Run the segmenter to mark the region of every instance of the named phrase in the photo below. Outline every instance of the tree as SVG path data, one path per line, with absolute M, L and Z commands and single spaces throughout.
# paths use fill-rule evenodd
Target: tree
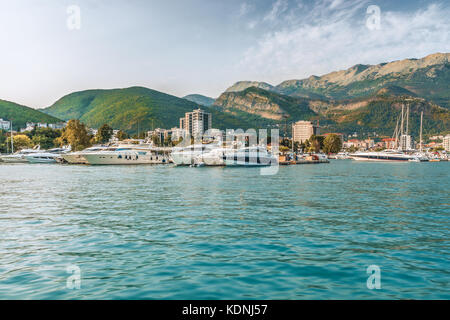
M 15 150 L 20 150 L 26 148 L 28 148 L 32 146 L 32 142 L 30 138 L 28 136 L 24 135 L 16 135 L 13 137 L 14 149 Z M 8 143 L 11 144 L 11 139 L 9 136 L 8 141 Z
M 342 141 L 340 136 L 335 134 L 329 134 L 324 140 L 323 144 L 323 148 L 324 152 L 328 154 L 331 153 L 337 153 L 341 151 L 342 147 Z
M 318 153 L 324 146 L 323 141 L 324 143 L 324 138 L 323 136 L 319 136 L 313 135 L 306 141 L 305 142 L 306 147 L 307 145 L 307 149 L 309 152 L 313 152 Z
M 97 134 L 96 135 L 96 141 L 100 143 L 107 143 L 111 138 L 113 134 L 113 129 L 107 124 L 103 124 L 98 130 Z
M 358 149 L 358 148 L 353 145 L 348 149 L 348 152 L 353 153 L 359 150 Z
M 78 120 L 70 120 L 67 125 L 64 129 L 62 133 L 61 137 L 56 139 L 57 144 L 62 145 L 60 146 L 70 144 L 73 151 L 79 151 L 91 146 L 91 137 L 88 133 L 86 126 Z
M 291 140 L 287 138 L 283 138 L 280 143 L 280 146 L 284 146 L 290 149 L 292 146 L 292 142 Z
M 119 141 L 122 141 L 129 138 L 128 134 L 125 132 L 121 130 L 119 130 L 116 136 Z
M 26 134 L 31 138 L 31 139 L 34 146 L 39 145 L 43 149 L 49 149 L 54 147 L 58 144 L 54 142 L 57 138 L 61 136 L 61 130 L 54 130 L 50 128 L 40 128 L 36 129 L 36 128 Z
M 7 149 L 6 143 L 7 139 L 6 135 L 3 130 L 0 130 L 0 153 L 5 153 Z

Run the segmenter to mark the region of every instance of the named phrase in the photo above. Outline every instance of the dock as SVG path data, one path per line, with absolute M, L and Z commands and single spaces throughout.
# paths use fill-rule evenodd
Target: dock
M 279 165 L 293 165 L 310 164 L 316 164 L 327 163 L 331 162 L 329 160 L 321 159 L 319 160 L 306 160 L 288 161 L 281 161 L 280 160 Z

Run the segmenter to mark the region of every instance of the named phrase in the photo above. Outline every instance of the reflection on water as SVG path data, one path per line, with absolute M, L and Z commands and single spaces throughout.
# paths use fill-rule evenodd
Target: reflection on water
M 349 161 L 334 161 L 330 164 L 281 167 L 279 173 L 273 176 L 259 176 L 259 168 L 184 168 L 168 166 L 120 166 L 0 165 L 0 298 L 55 299 L 115 299 L 119 298 L 184 299 L 309 299 L 344 298 L 367 299 L 402 298 L 449 299 L 449 232 L 450 202 L 449 163 L 411 163 L 399 164 L 357 163 Z M 381 290 L 368 290 L 366 269 L 371 263 L 381 267 Z M 81 290 L 66 289 L 68 265 L 80 266 L 81 272 Z

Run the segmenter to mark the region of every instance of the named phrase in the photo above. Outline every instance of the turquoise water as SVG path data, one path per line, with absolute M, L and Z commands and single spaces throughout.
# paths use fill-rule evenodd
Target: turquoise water
M 50 165 L 0 165 L 0 299 L 342 299 L 449 299 L 450 163 L 362 163 L 336 160 L 329 164 L 280 167 L 279 174 L 272 176 L 259 176 L 259 168 L 190 168 L 166 166 L 105 166 L 101 167 Z M 381 290 L 368 290 L 366 283 L 368 276 L 366 269 L 371 264 L 381 268 Z M 70 274 L 65 270 L 72 264 L 81 269 L 81 289 L 68 289 L 65 284 Z

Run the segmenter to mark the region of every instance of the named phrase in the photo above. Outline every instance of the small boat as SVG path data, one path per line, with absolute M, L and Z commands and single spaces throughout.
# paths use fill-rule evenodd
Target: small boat
M 412 158 L 414 159 L 410 159 L 407 161 L 412 162 L 421 162 L 421 160 L 417 158 Z

